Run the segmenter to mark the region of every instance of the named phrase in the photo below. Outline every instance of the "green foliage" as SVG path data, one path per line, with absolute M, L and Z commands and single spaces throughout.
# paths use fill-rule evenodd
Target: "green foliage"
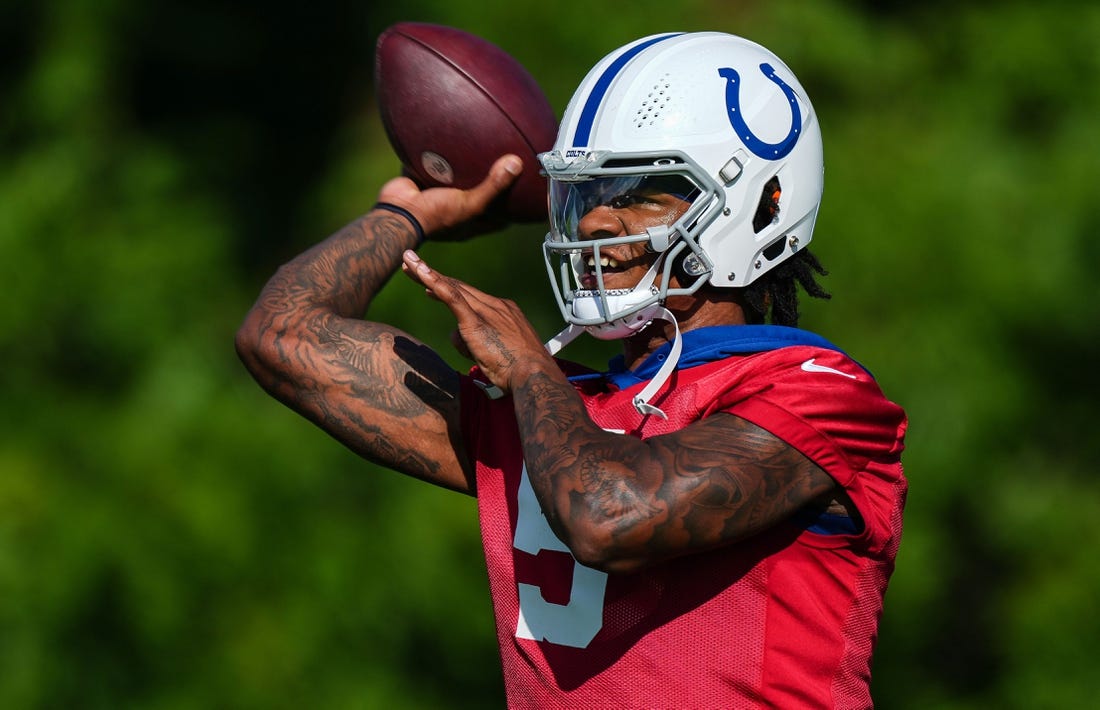
M 1100 9 L 1088 3 L 691 2 L 614 4 L 413 2 L 368 10 L 364 3 L 289 4 L 59 0 L 0 6 L 0 96 L 0 284 L 0 387 L 0 708 L 486 707 L 503 703 L 474 502 L 367 465 L 259 391 L 234 359 L 232 333 L 260 286 L 276 266 L 370 206 L 378 185 L 397 170 L 371 102 L 371 45 L 382 27 L 405 18 L 454 24 L 484 35 L 522 59 L 561 108 L 585 70 L 605 52 L 635 36 L 670 29 L 720 29 L 752 36 L 787 58 L 815 98 L 826 140 L 827 188 L 814 246 L 829 270 L 833 302 L 806 304 L 804 324 L 827 335 L 869 366 L 912 417 L 906 462 L 911 482 L 906 532 L 881 631 L 874 690 L 882 708 L 1082 707 L 1098 690 L 1091 668 L 1100 644 L 1098 529 L 1097 443 L 1090 417 L 1099 399 L 1100 315 L 1096 299 L 1100 110 Z M 428 245 L 424 254 L 440 268 L 522 303 L 547 336 L 560 324 L 537 255 L 542 228 L 522 225 L 469 245 Z M 379 300 L 374 316 L 403 326 L 464 366 L 448 345 L 449 315 L 398 276 Z M 570 353 L 597 365 L 610 352 L 589 342 Z

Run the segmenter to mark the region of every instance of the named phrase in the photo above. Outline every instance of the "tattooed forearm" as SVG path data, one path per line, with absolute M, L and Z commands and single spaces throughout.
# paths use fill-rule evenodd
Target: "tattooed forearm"
M 603 549 L 623 543 L 618 537 L 642 534 L 666 513 L 666 508 L 654 495 L 654 481 L 643 468 L 648 453 L 644 443 L 634 438 L 609 433 L 596 426 L 588 416 L 580 399 L 566 380 L 556 372 L 535 372 L 513 388 L 513 392 L 529 478 L 549 523 L 580 559 L 592 543 Z
M 326 302 L 335 307 L 336 312 L 346 317 L 359 317 L 363 315 L 370 300 L 381 289 L 396 270 L 400 262 L 402 252 L 415 244 L 415 236 L 404 219 L 389 213 L 373 213 L 367 217 L 353 222 L 325 241 L 298 257 L 286 267 L 295 278 L 288 288 L 299 293 Z
M 683 554 L 732 543 L 778 522 L 836 486 L 830 477 L 795 449 L 759 427 L 732 415 L 716 414 L 675 433 L 643 440 L 602 431 L 592 422 L 570 384 L 554 373 L 536 373 L 515 389 L 516 408 L 531 483 L 553 528 L 583 562 L 622 571 Z

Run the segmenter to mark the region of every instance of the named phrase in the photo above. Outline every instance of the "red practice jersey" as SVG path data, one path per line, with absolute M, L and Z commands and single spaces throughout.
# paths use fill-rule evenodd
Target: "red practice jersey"
M 793 345 L 755 353 L 737 354 L 677 371 L 654 401 L 669 417 L 640 416 L 631 402 L 642 383 L 621 390 L 598 379 L 576 383 L 591 418 L 603 428 L 643 439 L 674 431 L 719 411 L 745 418 L 787 442 L 823 468 L 847 491 L 863 522 L 854 534 L 821 534 L 793 520 L 741 542 L 713 551 L 682 557 L 635 574 L 609 574 L 579 565 L 546 522 L 526 475 L 512 399 L 489 400 L 466 378 L 462 395 L 464 437 L 476 464 L 479 515 L 509 706 L 537 708 L 817 708 L 870 708 L 870 663 L 886 588 L 898 547 L 907 485 L 900 463 L 906 420 L 903 410 L 885 398 L 872 376 L 841 352 L 813 345 Z

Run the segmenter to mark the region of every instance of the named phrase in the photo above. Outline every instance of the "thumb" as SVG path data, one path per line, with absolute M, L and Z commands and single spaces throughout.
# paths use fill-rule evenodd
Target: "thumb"
M 484 180 L 466 192 L 470 205 L 475 211 L 482 211 L 502 192 L 512 185 L 522 172 L 524 167 L 522 159 L 518 156 L 513 154 L 508 154 L 501 157 L 494 162 Z

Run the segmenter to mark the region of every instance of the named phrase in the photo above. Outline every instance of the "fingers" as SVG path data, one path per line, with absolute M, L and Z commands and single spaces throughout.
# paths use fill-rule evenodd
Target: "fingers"
M 481 182 L 467 190 L 436 187 L 422 190 L 415 182 L 407 177 L 394 178 L 385 184 L 379 194 L 379 201 L 396 204 L 414 214 L 431 239 L 447 240 L 466 239 L 505 226 L 508 217 L 503 214 L 491 214 L 490 207 L 497 198 L 514 183 L 523 169 L 523 162 L 517 155 L 509 154 L 497 158 Z
M 483 209 L 501 192 L 509 187 L 523 171 L 523 160 L 514 154 L 506 154 L 495 161 L 482 181 L 465 192 L 470 205 L 476 209 Z M 412 200 L 422 191 L 421 187 L 407 175 L 390 179 L 383 185 L 379 195 L 380 199 L 405 200 Z
M 458 326 L 457 337 L 452 336 L 452 341 L 462 354 L 474 360 L 488 379 L 505 392 L 510 391 L 510 382 L 519 365 L 536 362 L 541 358 L 552 364 L 540 338 L 514 301 L 495 297 L 458 280 L 435 271 L 414 252 L 410 250 L 403 254 L 403 270 L 411 279 L 425 288 L 429 295 L 443 303 L 455 317 Z
M 452 312 L 459 324 L 459 328 L 451 332 L 450 340 L 458 352 L 465 358 L 477 361 L 463 337 L 461 331 L 462 323 L 476 317 L 477 302 L 484 299 L 485 294 L 457 280 L 443 275 L 429 267 L 415 252 L 409 250 L 404 253 L 402 268 L 407 275 L 425 288 L 429 296 L 444 303 Z
M 435 291 L 440 282 L 440 275 L 425 263 L 414 250 L 408 250 L 403 253 L 402 270 L 412 279 L 423 286 L 438 298 L 439 296 Z
M 459 280 L 445 275 L 433 269 L 412 250 L 408 250 L 403 255 L 402 269 L 407 275 L 426 289 L 428 295 L 443 303 L 453 312 L 460 325 L 480 310 L 493 307 L 499 300 Z
M 442 302 L 449 307 L 456 316 L 461 319 L 462 311 L 468 311 L 469 307 L 466 300 L 467 294 L 472 295 L 472 288 L 455 279 L 446 276 L 434 270 L 413 251 L 409 250 L 403 253 L 402 269 L 411 278 L 425 288 L 430 296 Z

